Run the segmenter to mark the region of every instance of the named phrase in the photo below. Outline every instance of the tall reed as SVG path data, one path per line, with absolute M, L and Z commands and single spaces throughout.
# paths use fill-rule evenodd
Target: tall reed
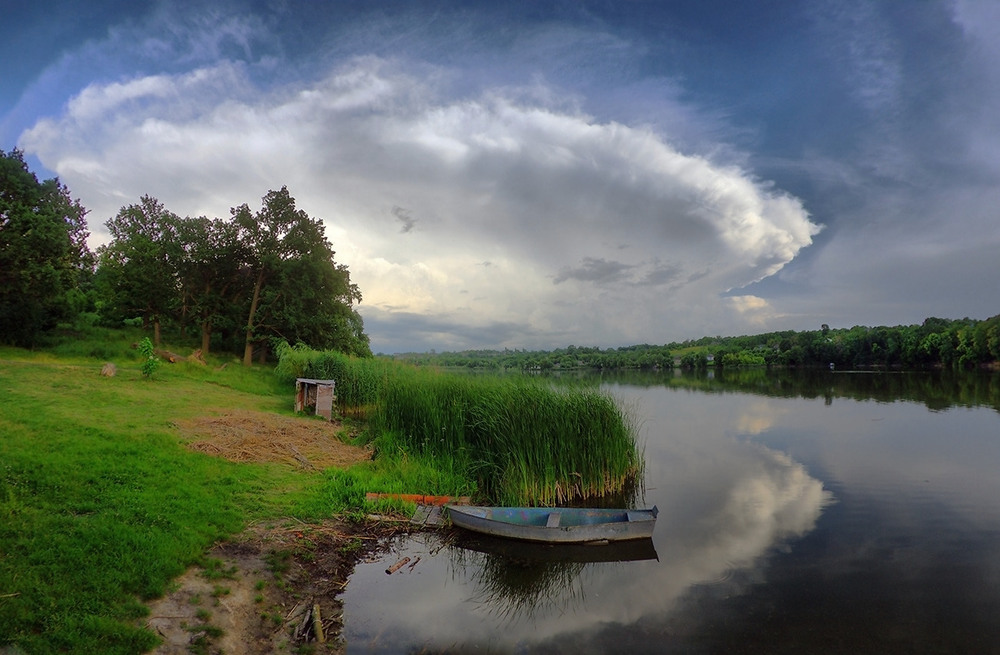
M 445 474 L 467 478 L 486 502 L 515 505 L 526 504 L 551 505 L 621 493 L 635 485 L 644 471 L 634 424 L 613 398 L 595 388 L 554 386 L 550 381 L 516 376 L 466 376 L 370 358 L 360 359 L 333 352 L 320 352 L 284 345 L 278 347 L 280 376 L 335 379 L 338 409 L 344 414 L 368 417 L 378 455 L 405 455 L 432 462 Z
M 378 409 L 372 418 L 375 429 L 396 432 L 407 448 L 466 471 L 489 502 L 501 504 L 530 504 L 549 505 L 621 492 L 641 475 L 643 466 L 632 423 L 611 397 L 596 390 L 557 388 L 543 381 L 517 377 L 467 377 L 426 370 L 403 370 L 388 379 Z
M 365 418 L 378 400 L 386 378 L 395 366 L 390 362 L 372 358 L 359 358 L 333 351 L 315 351 L 301 344 L 293 347 L 282 341 L 276 348 L 279 359 L 276 369 L 277 374 L 289 381 L 302 377 L 316 379 L 335 380 L 335 393 L 338 410 L 341 414 L 361 418 Z

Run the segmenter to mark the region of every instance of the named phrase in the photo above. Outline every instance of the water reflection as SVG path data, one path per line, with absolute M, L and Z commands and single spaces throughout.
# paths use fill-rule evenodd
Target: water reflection
M 429 648 L 429 650 L 463 650 L 476 648 L 505 652 L 543 648 L 553 652 L 579 651 L 582 635 L 591 634 L 597 627 L 660 622 L 692 587 L 730 579 L 734 570 L 752 571 L 764 565 L 762 559 L 812 530 L 832 495 L 801 465 L 777 450 L 733 436 L 733 425 L 766 430 L 769 418 L 762 407 L 746 402 L 731 404 L 731 412 L 708 411 L 692 399 L 680 405 L 663 401 L 678 392 L 669 389 L 614 388 L 612 391 L 639 411 L 647 459 L 646 504 L 658 504 L 660 510 L 651 550 L 619 558 L 612 550 L 562 554 L 542 551 L 530 557 L 511 554 L 510 549 L 463 548 L 460 542 L 434 556 L 440 547 L 430 535 L 401 542 L 387 560 L 405 555 L 422 557 L 418 575 L 387 576 L 382 563 L 358 567 L 345 595 L 347 615 L 345 631 L 349 652 L 402 652 Z M 555 561 L 542 561 L 542 553 L 553 556 Z
M 472 572 L 470 578 L 475 588 L 473 601 L 482 605 L 485 611 L 505 621 L 521 618 L 531 620 L 538 614 L 565 613 L 580 605 L 586 593 L 580 577 L 588 564 L 653 560 L 658 559 L 653 540 L 645 539 L 596 545 L 568 544 L 557 546 L 467 535 L 459 532 L 451 550 L 453 568 Z
M 601 373 L 603 383 L 641 387 L 669 387 L 695 390 L 710 393 L 727 393 L 736 392 L 775 397 L 817 399 L 822 398 L 829 405 L 837 398 L 863 401 L 896 402 L 902 400 L 918 402 L 935 411 L 957 406 L 966 407 L 986 406 L 1000 411 L 1000 371 L 957 371 L 951 370 L 913 371 L 880 370 L 858 371 L 831 371 L 824 369 L 775 369 L 756 368 L 700 371 L 682 371 L 678 369 L 654 373 L 643 371 L 613 371 Z

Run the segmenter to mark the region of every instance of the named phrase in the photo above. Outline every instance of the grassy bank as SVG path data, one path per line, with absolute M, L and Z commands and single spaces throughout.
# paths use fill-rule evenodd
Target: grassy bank
M 248 520 L 298 512 L 319 482 L 319 476 L 306 476 L 282 465 L 237 464 L 188 450 L 179 439 L 176 421 L 237 409 L 290 413 L 291 394 L 269 370 L 185 364 L 163 365 L 150 380 L 142 376 L 128 335 L 111 334 L 98 345 L 59 354 L 0 349 L 0 648 L 13 643 L 27 653 L 141 653 L 154 645 L 156 636 L 136 626 L 145 609 L 140 601 L 163 593 L 170 581 L 198 559 L 213 542 L 240 530 Z M 105 359 L 113 359 L 119 368 L 115 378 L 98 375 Z

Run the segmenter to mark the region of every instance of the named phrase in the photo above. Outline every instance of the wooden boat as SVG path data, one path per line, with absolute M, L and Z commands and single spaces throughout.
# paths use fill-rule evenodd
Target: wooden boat
M 580 543 L 607 542 L 651 538 L 658 510 L 655 506 L 649 509 L 551 508 L 499 507 L 467 506 L 447 505 L 448 515 L 454 525 L 479 533 L 508 538 L 547 543 Z

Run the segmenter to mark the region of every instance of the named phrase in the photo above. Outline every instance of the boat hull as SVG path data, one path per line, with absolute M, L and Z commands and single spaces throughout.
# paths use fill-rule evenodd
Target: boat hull
M 545 543 L 576 543 L 609 542 L 651 538 L 657 513 L 657 508 L 636 510 L 589 508 L 536 508 L 460 506 L 448 505 L 448 514 L 453 524 L 471 531 L 506 538 Z

